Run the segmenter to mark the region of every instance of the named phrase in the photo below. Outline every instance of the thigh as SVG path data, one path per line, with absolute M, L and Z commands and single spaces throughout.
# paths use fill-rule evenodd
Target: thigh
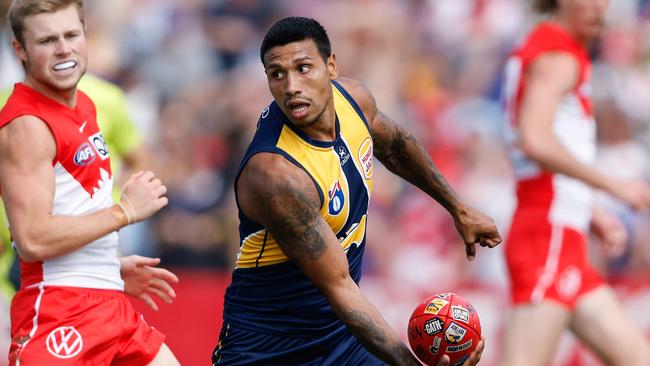
M 163 348 L 165 337 L 161 332 L 147 324 L 142 315 L 135 311 L 130 301 L 125 297 L 122 304 L 123 312 L 119 326 L 122 330 L 124 336 L 119 340 L 118 349 L 110 365 L 113 366 L 147 365 L 154 360 L 161 363 L 155 363 L 155 365 L 177 365 L 171 362 L 176 360 L 168 349 L 164 350 Z M 167 357 L 171 354 L 171 358 Z
M 570 314 L 567 308 L 553 301 L 543 301 L 534 305 L 519 305 L 514 307 L 507 323 L 503 355 L 502 366 L 517 366 L 521 365 L 534 366 L 548 366 L 559 339 L 569 322 Z
M 584 294 L 603 284 L 602 279 L 589 263 L 588 258 L 586 238 L 584 234 L 573 229 L 555 225 L 540 225 L 540 227 L 520 226 L 514 229 L 510 236 L 506 253 L 511 282 L 512 300 L 515 305 L 540 303 L 542 301 L 552 301 L 565 305 L 569 310 L 574 307 L 578 298 Z
M 570 322 L 570 328 L 577 337 L 610 365 L 620 365 L 633 366 L 650 365 L 650 348 L 645 337 L 625 313 L 622 306 L 609 286 L 603 285 L 581 297 L 577 303 Z
M 120 336 L 114 328 L 105 327 L 115 317 L 102 301 L 85 292 L 54 287 L 38 287 L 19 291 L 14 298 L 11 311 L 12 331 L 12 340 L 9 357 L 10 365 L 88 365 L 109 364 L 116 350 L 115 345 Z
M 167 345 L 163 343 L 155 357 L 147 366 L 177 366 L 181 364 L 179 362 L 176 358 L 172 352 L 167 346 Z

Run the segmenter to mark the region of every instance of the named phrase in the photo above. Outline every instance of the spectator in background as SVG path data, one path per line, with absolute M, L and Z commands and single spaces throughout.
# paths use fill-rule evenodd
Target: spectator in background
M 550 362 L 562 332 L 567 328 L 609 365 L 641 366 L 650 364 L 650 347 L 643 335 L 626 315 L 612 290 L 603 281 L 589 262 L 586 239 L 590 221 L 604 241 L 620 245 L 625 236 L 619 222 L 592 206 L 592 188 L 602 189 L 637 209 L 650 209 L 650 186 L 641 181 L 618 179 L 601 173 L 594 168 L 596 145 L 596 128 L 589 95 L 591 66 L 586 47 L 599 33 L 603 25 L 607 0 L 540 0 L 535 2 L 540 11 L 551 13 L 551 20 L 540 23 L 508 61 L 505 71 L 504 100 L 512 139 L 511 158 L 517 181 L 517 205 L 506 246 L 506 258 L 511 280 L 511 297 L 514 307 L 507 329 L 502 366 L 536 365 L 543 366 Z

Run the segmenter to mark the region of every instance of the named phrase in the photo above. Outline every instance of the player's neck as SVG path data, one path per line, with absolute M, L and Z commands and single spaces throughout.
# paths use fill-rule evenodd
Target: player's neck
M 335 112 L 333 108 L 326 108 L 320 116 L 315 123 L 303 129 L 304 132 L 312 138 L 316 140 L 323 141 L 335 141 L 337 136 L 336 131 L 336 116 Z
M 77 92 L 76 86 L 70 89 L 64 90 L 56 89 L 50 86 L 40 82 L 29 76 L 29 73 L 25 78 L 23 83 L 43 95 L 53 100 L 70 108 L 75 108 L 77 100 Z
M 551 21 L 566 31 L 576 41 L 586 47 L 590 41 L 590 39 L 581 34 L 575 29 L 571 26 L 569 22 L 558 16 L 554 16 Z

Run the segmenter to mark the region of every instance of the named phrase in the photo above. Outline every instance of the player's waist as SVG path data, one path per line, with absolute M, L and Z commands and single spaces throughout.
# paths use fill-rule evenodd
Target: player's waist
M 117 237 L 114 233 L 101 238 L 86 246 L 74 252 L 58 257 L 39 262 L 28 263 L 21 261 L 21 288 L 42 284 L 46 286 L 62 286 L 118 290 L 122 291 L 124 286 L 120 274 L 120 264 L 117 258 Z
M 231 284 L 226 291 L 224 302 L 224 321 L 246 329 L 254 329 L 263 333 L 293 336 L 321 334 L 328 332 L 341 325 L 340 321 L 334 313 L 322 293 L 293 263 L 289 262 L 255 269 L 249 268 L 234 270 Z

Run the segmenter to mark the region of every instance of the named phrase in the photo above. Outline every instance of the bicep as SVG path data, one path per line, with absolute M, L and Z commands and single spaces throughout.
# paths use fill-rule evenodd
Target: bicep
M 519 111 L 519 127 L 523 134 L 528 133 L 529 137 L 535 137 L 540 129 L 550 131 L 554 114 L 563 97 L 575 87 L 578 77 L 578 65 L 576 59 L 568 53 L 555 52 L 539 56 L 529 67 L 524 77 L 524 83 L 525 87 L 523 91 L 521 107 Z
M 51 214 L 54 194 L 54 171 L 52 167 L 52 161 L 56 154 L 56 145 L 50 131 L 43 122 L 32 116 L 18 118 L 0 130 L 0 185 L 12 231 L 15 237 L 41 218 Z
M 246 215 L 263 225 L 273 237 L 285 255 L 303 270 L 308 277 L 322 290 L 329 294 L 334 287 L 345 282 L 349 275 L 347 259 L 334 233 L 320 214 L 320 198 L 314 184 L 305 172 L 277 154 L 260 153 L 251 158 L 242 172 L 238 182 L 238 196 L 240 207 Z

